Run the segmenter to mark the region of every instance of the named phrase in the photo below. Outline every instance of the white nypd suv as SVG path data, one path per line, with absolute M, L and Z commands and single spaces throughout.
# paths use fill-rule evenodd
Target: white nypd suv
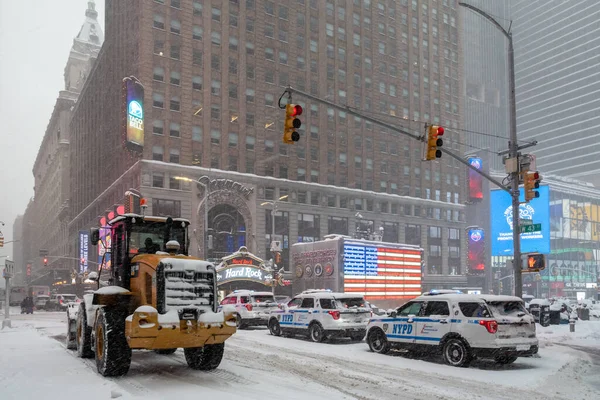
M 434 352 L 441 353 L 446 363 L 459 367 L 466 367 L 476 357 L 494 359 L 497 363 L 508 364 L 514 362 L 519 356 L 530 356 L 538 352 L 538 344 L 534 319 L 526 310 L 522 299 L 510 296 L 461 294 L 447 291 L 431 291 L 405 304 L 385 317 L 376 317 L 371 319 L 367 327 L 367 342 L 371 351 L 379 353 L 387 353 L 392 347 L 405 349 L 410 351 L 430 353 Z

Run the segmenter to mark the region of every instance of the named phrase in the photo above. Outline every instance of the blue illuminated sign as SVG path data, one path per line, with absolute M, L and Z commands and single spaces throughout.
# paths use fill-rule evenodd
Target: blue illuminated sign
M 539 197 L 532 200 L 528 203 L 521 204 L 519 210 L 519 216 L 521 220 L 530 220 L 534 224 L 541 224 L 541 231 L 537 232 L 521 233 L 521 253 L 538 252 L 544 254 L 550 254 L 550 220 L 549 187 L 545 185 L 538 188 Z M 491 191 L 490 207 L 491 229 L 491 235 L 490 235 L 492 254 L 494 256 L 509 256 L 513 255 L 513 218 L 511 197 L 506 191 L 497 189 Z M 520 190 L 520 199 L 524 202 L 524 195 L 522 187 Z

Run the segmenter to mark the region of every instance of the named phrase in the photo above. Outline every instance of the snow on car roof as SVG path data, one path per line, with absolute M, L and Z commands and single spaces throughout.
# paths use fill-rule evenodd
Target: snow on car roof
M 441 294 L 433 296 L 429 295 L 423 295 L 416 298 L 415 300 L 426 301 L 434 301 L 438 299 L 450 300 L 467 301 L 479 301 L 483 300 L 487 302 L 499 302 L 520 301 L 524 301 L 518 297 L 512 296 L 499 295 L 477 294 L 460 294 Z
M 234 290 L 231 294 L 227 295 L 230 296 L 240 294 L 256 295 L 265 296 L 273 296 L 273 292 L 261 291 L 257 291 L 244 289 L 240 289 L 238 290 Z
M 296 296 L 296 297 L 300 297 L 311 296 L 317 298 L 336 298 L 340 299 L 345 298 L 363 298 L 363 295 L 348 293 L 334 292 L 330 292 L 326 291 L 328 292 L 319 292 L 301 293 Z
M 209 268 L 210 267 L 214 268 L 213 264 L 209 262 L 200 260 L 193 260 L 181 258 L 164 258 L 160 261 L 165 267 L 165 271 L 187 271 L 204 272 L 208 272 Z

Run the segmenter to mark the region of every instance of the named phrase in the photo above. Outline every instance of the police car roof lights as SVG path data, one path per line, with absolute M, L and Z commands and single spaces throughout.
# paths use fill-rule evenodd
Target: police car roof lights
M 452 290 L 436 289 L 432 289 L 434 290 L 430 290 L 428 293 L 424 293 L 423 295 L 428 296 L 440 295 L 445 294 L 462 294 L 464 293 L 459 290 Z

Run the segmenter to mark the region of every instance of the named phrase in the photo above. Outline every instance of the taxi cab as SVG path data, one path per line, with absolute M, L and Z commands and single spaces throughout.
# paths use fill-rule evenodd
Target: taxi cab
M 447 291 L 432 291 L 410 301 L 392 312 L 388 316 L 371 318 L 367 327 L 367 343 L 371 351 L 379 353 L 387 353 L 392 347 L 405 349 L 410 351 L 441 354 L 447 364 L 459 367 L 466 367 L 476 357 L 494 359 L 497 363 L 506 364 L 513 363 L 518 357 L 529 356 L 538 353 L 538 342 L 534 318 L 526 311 L 522 298 L 510 296 L 463 294 L 459 292 Z
M 280 309 L 271 312 L 268 327 L 273 336 L 293 336 L 297 334 L 306 335 L 314 342 L 320 342 L 333 337 L 349 337 L 353 340 L 362 340 L 365 336 L 367 324 L 372 313 L 363 296 L 349 293 L 337 293 L 327 289 L 306 290 L 296 296 Z

